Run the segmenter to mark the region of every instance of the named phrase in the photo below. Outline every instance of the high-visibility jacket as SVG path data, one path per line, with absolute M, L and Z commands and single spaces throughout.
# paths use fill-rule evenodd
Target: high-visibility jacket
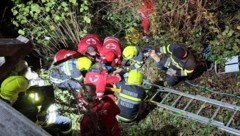
M 77 59 L 71 59 L 66 61 L 62 63 L 61 63 L 52 69 L 50 74 L 50 78 L 51 82 L 58 84 L 65 83 L 63 82 L 68 82 L 69 80 L 78 81 L 82 81 L 83 77 L 80 70 L 79 69 L 77 63 Z M 73 83 L 72 88 L 76 88 L 73 86 L 79 86 L 77 82 L 75 83 L 74 81 L 74 85 Z M 67 85 L 66 88 L 68 88 Z
M 19 93 L 21 92 L 25 92 L 27 89 L 29 85 L 28 81 L 25 77 L 21 76 L 11 76 L 7 78 L 2 82 L 1 86 L 1 90 L 0 95 L 2 98 L 11 102 L 15 102 L 17 100 L 18 96 Z
M 164 65 L 164 67 L 169 68 L 171 68 L 177 71 L 176 75 L 177 74 L 179 76 L 187 76 L 192 73 L 193 73 L 196 66 L 196 61 L 193 55 L 184 45 L 180 44 L 171 44 L 167 46 L 160 47 L 160 52 L 164 54 L 168 54 L 169 56 L 169 57 Z M 179 59 L 174 56 L 173 53 L 172 53 L 175 48 L 179 47 L 180 46 L 185 49 L 188 53 L 188 55 L 187 57 L 183 59 Z
M 111 66 L 113 66 L 118 63 L 119 63 L 121 56 L 122 52 L 121 48 L 121 44 L 118 38 L 114 37 L 109 37 L 111 36 L 107 37 L 104 40 L 103 46 L 101 47 L 100 51 L 100 55 L 104 63 L 105 57 L 105 55 L 110 52 L 114 53 L 115 57 L 116 57 L 114 61 L 112 62 Z
M 73 58 L 77 58 L 79 56 L 79 52 L 78 54 L 77 52 L 73 50 L 62 49 L 60 50 L 55 54 L 54 59 L 54 63 L 60 63 L 66 60 Z
M 92 107 L 89 107 L 90 113 L 83 116 L 83 118 L 80 123 L 81 136 L 95 136 L 99 135 L 110 136 L 120 136 L 120 127 L 116 119 L 116 116 L 120 111 L 118 107 L 112 99 L 107 96 L 105 96 L 100 100 L 98 100 L 94 102 Z
M 102 97 L 104 94 L 106 87 L 107 84 L 110 84 L 119 82 L 121 79 L 120 75 L 116 74 L 117 75 L 109 75 L 105 72 L 88 72 L 86 75 L 84 80 L 84 84 L 91 83 L 95 85 L 96 87 L 97 98 L 98 97 Z
M 98 54 L 100 47 L 101 49 L 102 43 L 101 39 L 98 35 L 94 34 L 87 34 L 86 36 L 82 38 L 78 44 L 78 52 L 82 54 L 85 54 L 86 53 L 89 46 L 93 46 Z
M 116 86 L 121 89 L 120 93 L 119 94 L 119 98 L 117 104 L 120 109 L 120 115 L 119 113 L 117 117 L 122 121 L 126 122 L 130 122 L 137 118 L 137 117 L 142 109 L 143 104 L 143 100 L 146 96 L 145 92 L 143 88 L 137 85 L 128 85 L 124 82 L 122 81 L 116 84 Z

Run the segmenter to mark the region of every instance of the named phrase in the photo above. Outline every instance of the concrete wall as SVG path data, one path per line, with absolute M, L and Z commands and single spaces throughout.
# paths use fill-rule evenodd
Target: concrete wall
M 0 136 L 49 136 L 49 134 L 45 131 L 39 127 L 20 113 L 14 109 L 9 105 L 4 102 L 0 99 Z

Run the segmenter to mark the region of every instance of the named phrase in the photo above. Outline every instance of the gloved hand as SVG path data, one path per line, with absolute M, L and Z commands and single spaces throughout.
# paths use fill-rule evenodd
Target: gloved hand
M 173 68 L 169 68 L 166 73 L 167 74 L 171 76 L 176 76 L 176 72 L 178 71 L 171 69 Z

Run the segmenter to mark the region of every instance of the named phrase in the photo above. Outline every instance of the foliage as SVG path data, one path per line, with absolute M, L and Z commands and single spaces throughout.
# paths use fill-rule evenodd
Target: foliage
M 39 54 L 43 55 L 50 54 L 54 52 L 63 46 L 66 48 L 71 48 L 75 49 L 78 42 L 81 37 L 86 34 L 90 26 L 91 22 L 91 15 L 89 12 L 89 1 L 85 0 L 80 3 L 75 0 L 63 1 L 65 0 L 42 0 L 38 2 L 33 2 L 35 1 L 31 0 L 26 3 L 22 3 L 19 1 L 12 1 L 16 5 L 12 9 L 13 14 L 15 17 L 12 22 L 16 26 L 19 28 L 18 33 L 26 36 L 31 39 L 36 46 Z
M 107 1 L 97 0 L 84 0 L 80 2 L 73 0 L 42 0 L 38 2 L 31 1 L 22 4 L 21 0 L 12 0 L 15 6 L 12 10 L 15 17 L 13 24 L 19 28 L 19 33 L 28 37 L 34 42 L 39 53 L 47 56 L 63 46 L 70 48 L 76 48 L 76 45 L 81 37 L 88 32 L 93 31 L 103 37 L 113 35 L 121 39 L 122 45 L 132 44 L 144 47 L 147 45 L 156 46 L 162 46 L 167 45 L 173 42 L 180 42 L 184 43 L 190 48 L 200 55 L 204 46 L 210 44 L 212 48 L 212 54 L 210 58 L 211 61 L 222 60 L 226 57 L 237 55 L 240 51 L 240 22 L 240 17 L 239 4 L 234 0 L 229 1 L 221 0 L 155 0 L 155 12 L 150 15 L 151 23 L 149 41 L 145 42 L 139 39 L 141 35 L 140 17 L 137 13 L 141 0 L 111 0 Z M 124 130 L 127 135 L 149 135 L 154 133 L 162 128 L 167 125 L 171 125 L 175 127 L 180 131 L 180 135 L 226 135 L 211 126 L 205 126 L 199 123 L 187 120 L 179 115 L 173 115 L 161 109 L 155 109 L 152 113 L 143 120 Z M 204 75 L 197 83 L 203 84 L 208 87 L 218 89 L 223 88 L 228 92 L 231 88 L 236 94 L 239 89 L 239 75 L 233 79 L 238 80 L 238 82 L 234 81 L 226 82 L 229 78 L 219 81 L 220 77 L 215 77 L 212 75 Z M 79 128 L 76 122 L 78 116 L 73 109 L 66 109 L 66 105 L 65 98 L 69 102 L 69 95 L 59 92 L 57 100 L 63 105 L 63 112 L 74 119 L 76 131 Z M 155 81 L 159 79 L 160 74 L 156 67 L 147 62 L 143 67 L 146 71 L 147 77 L 150 81 Z M 222 99 L 228 102 L 233 102 L 226 98 L 217 96 L 200 89 L 191 89 L 185 86 L 178 90 L 184 90 L 188 93 L 205 95 L 211 97 Z M 220 120 L 225 120 L 229 115 L 227 114 L 219 117 Z

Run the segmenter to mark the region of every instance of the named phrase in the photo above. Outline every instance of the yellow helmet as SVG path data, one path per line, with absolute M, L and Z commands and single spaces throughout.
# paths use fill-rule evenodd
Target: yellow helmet
M 11 76 L 7 78 L 2 82 L 1 87 L 1 89 L 0 96 L 5 99 L 10 101 L 15 102 L 17 100 L 18 96 L 19 93 L 21 92 L 25 92 L 27 89 L 29 85 L 28 81 L 25 77 L 21 76 Z
M 136 84 L 140 85 L 141 84 L 143 79 L 143 75 L 139 70 L 135 69 L 133 70 L 131 70 L 128 75 L 127 83 L 130 84 Z
M 92 62 L 89 58 L 85 57 L 81 57 L 77 59 L 77 63 L 79 71 L 80 70 L 89 70 L 92 64 Z
M 134 46 L 127 46 L 123 51 L 123 58 L 128 60 L 133 58 L 137 53 L 137 48 Z

